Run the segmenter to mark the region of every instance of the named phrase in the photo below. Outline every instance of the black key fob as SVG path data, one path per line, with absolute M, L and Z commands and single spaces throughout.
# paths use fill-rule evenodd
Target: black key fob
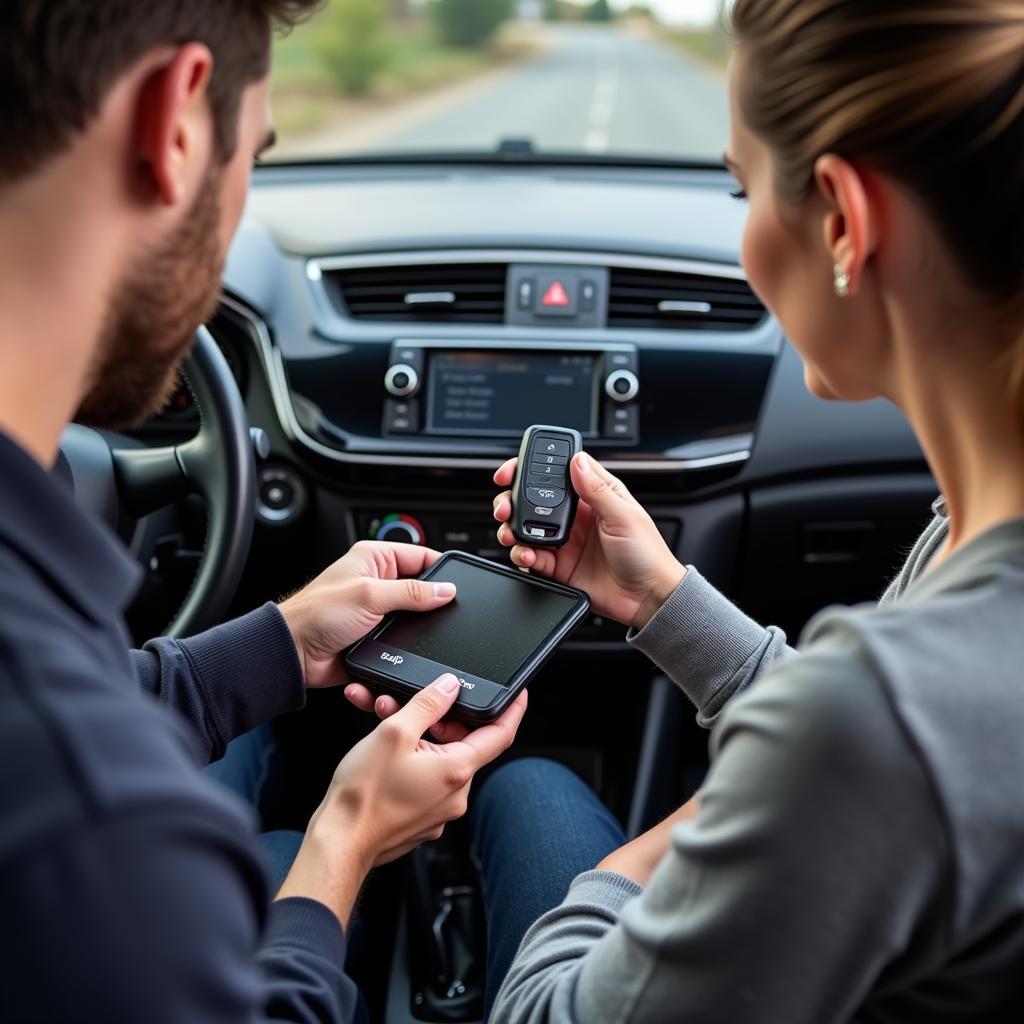
M 512 514 L 509 525 L 517 540 L 532 547 L 558 547 L 567 542 L 574 520 L 578 499 L 569 478 L 569 463 L 574 455 L 582 450 L 582 437 L 577 430 L 555 426 L 533 425 L 526 430 L 519 453 L 517 469 L 512 489 Z

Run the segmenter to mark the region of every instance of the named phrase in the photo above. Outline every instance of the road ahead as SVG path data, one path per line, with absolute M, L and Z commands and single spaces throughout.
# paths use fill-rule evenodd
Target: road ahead
M 419 151 L 492 149 L 504 138 L 529 138 L 537 149 L 600 154 L 609 153 L 719 159 L 727 140 L 727 102 L 724 81 L 668 46 L 606 27 L 556 26 L 544 31 L 551 44 L 547 53 L 512 70 L 490 75 L 477 82 L 466 83 L 445 94 L 416 100 L 367 126 L 341 125 L 302 146 L 308 153 L 313 147 L 323 154 L 359 151 Z
M 554 50 L 485 90 L 481 94 L 391 140 L 394 144 L 418 149 L 441 148 L 465 149 L 495 146 L 502 137 L 531 138 L 537 148 L 560 151 L 669 153 L 720 157 L 726 143 L 727 107 L 724 85 L 670 48 L 605 28 L 572 27 L 551 32 Z

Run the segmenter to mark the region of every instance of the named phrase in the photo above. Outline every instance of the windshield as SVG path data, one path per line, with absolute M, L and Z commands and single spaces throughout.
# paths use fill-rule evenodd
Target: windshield
M 649 4 L 611 0 L 331 0 L 320 13 L 275 43 L 271 104 L 279 142 L 267 159 L 289 161 L 373 155 L 499 154 L 527 158 L 531 155 L 720 162 L 727 135 L 725 68 L 727 46 L 721 10 L 727 0 L 652 0 Z

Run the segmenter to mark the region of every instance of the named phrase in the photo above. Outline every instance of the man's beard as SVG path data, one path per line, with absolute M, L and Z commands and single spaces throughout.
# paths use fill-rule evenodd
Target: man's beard
M 96 427 L 122 429 L 139 425 L 163 408 L 178 383 L 180 363 L 192 346 L 196 329 L 213 315 L 218 300 L 223 259 L 219 244 L 221 171 L 212 167 L 190 212 L 168 240 L 158 248 L 145 254 L 140 263 L 128 272 L 112 298 L 93 365 L 92 383 L 75 417 L 78 422 Z

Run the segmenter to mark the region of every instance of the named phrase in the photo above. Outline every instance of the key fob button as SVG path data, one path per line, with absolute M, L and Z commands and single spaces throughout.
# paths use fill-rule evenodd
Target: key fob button
M 564 501 L 566 493 L 564 489 L 552 487 L 538 487 L 528 486 L 526 490 L 527 499 L 532 505 L 551 508 L 559 506 Z
M 553 487 L 563 489 L 566 487 L 564 476 L 560 475 L 550 475 L 534 474 L 532 473 L 527 476 L 526 485 L 530 486 Z
M 532 453 L 534 458 L 550 455 L 560 456 L 568 460 L 571 453 L 571 446 L 568 440 L 540 436 L 532 446 Z

